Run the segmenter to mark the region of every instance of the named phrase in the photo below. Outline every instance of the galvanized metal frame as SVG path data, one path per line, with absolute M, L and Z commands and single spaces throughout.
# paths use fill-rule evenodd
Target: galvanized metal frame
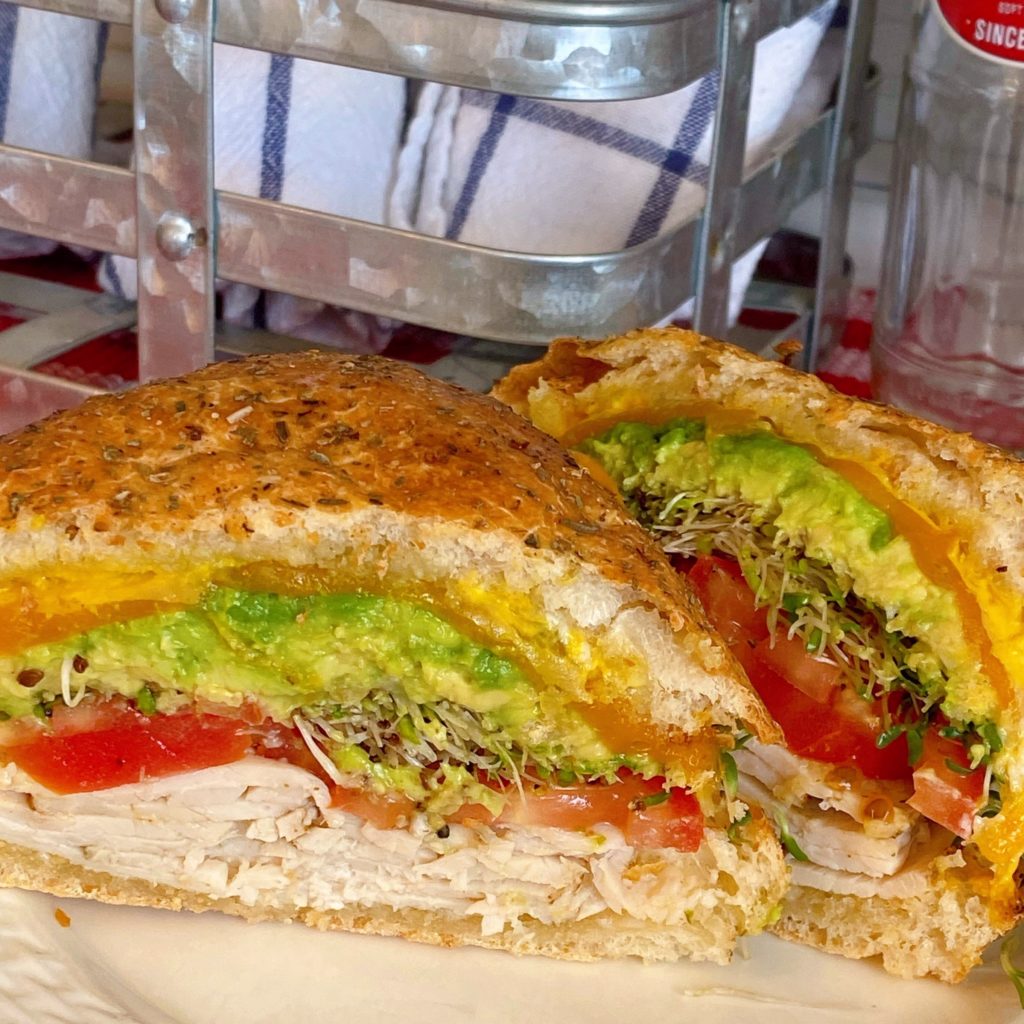
M 743 169 L 756 45 L 754 29 L 760 7 L 759 0 L 723 0 L 719 37 L 718 91 L 714 135 L 705 213 L 702 219 L 697 259 L 694 324 L 698 331 L 722 338 L 728 328 L 728 309 L 733 260 L 741 249 L 737 248 Z
M 807 13 L 821 0 L 625 0 L 621 3 L 534 0 L 219 0 L 214 14 L 212 0 L 21 0 L 21 5 L 133 24 L 136 66 L 135 171 L 0 146 L 0 226 L 140 259 L 140 358 L 143 378 L 189 370 L 213 358 L 213 269 L 221 277 L 481 337 L 535 343 L 592 326 L 612 332 L 657 319 L 697 288 L 697 324 L 711 333 L 723 333 L 732 257 L 778 226 L 800 200 L 825 184 L 831 190 L 825 226 L 845 229 L 854 157 L 867 146 L 870 124 L 863 75 L 874 0 L 853 0 L 840 104 L 744 176 L 743 155 L 754 47 L 758 37 Z M 500 252 L 212 190 L 210 94 L 212 39 L 452 83 L 551 97 L 601 99 L 648 95 L 676 87 L 718 64 L 721 77 L 707 211 L 672 234 L 621 252 L 566 257 Z M 23 333 L 16 359 L 0 358 L 0 375 L 40 385 L 24 368 L 28 358 L 81 342 L 81 330 L 44 345 L 42 326 Z M 598 38 L 608 44 L 584 70 L 557 56 Z M 835 255 L 842 256 L 843 237 L 826 240 L 822 279 L 836 295 Z M 119 327 L 129 314 L 115 303 L 93 310 L 88 331 L 103 317 Z M 512 36 L 521 42 L 520 56 L 495 58 L 494 40 Z M 386 54 L 379 31 L 366 28 L 387 14 Z M 67 402 L 80 400 L 83 388 L 68 387 Z M 620 30 L 631 45 L 614 43 Z
M 143 380 L 190 371 L 213 360 L 215 295 L 213 266 L 214 202 L 213 151 L 213 33 L 212 0 L 134 0 L 133 33 L 134 75 L 134 151 L 136 178 L 136 239 L 138 263 L 139 374 Z
M 825 183 L 821 231 L 821 245 L 817 274 L 814 311 L 804 349 L 804 368 L 815 368 L 820 353 L 827 351 L 844 320 L 847 289 L 843 268 L 857 154 L 856 139 L 872 126 L 874 108 L 867 91 L 871 41 L 877 0 L 850 0 L 849 19 L 835 111 L 835 127 L 827 142 Z

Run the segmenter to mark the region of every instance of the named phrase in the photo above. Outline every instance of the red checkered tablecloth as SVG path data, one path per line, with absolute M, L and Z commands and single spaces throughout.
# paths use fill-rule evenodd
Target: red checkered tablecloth
M 819 376 L 842 392 L 862 398 L 872 398 L 871 384 L 870 348 L 876 293 L 874 289 L 858 289 L 850 295 L 845 328 L 838 342 L 824 357 L 818 371 Z

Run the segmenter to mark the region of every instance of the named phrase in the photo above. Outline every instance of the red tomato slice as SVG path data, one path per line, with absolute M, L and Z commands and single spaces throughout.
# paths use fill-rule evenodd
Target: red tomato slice
M 882 721 L 869 704 L 848 690 L 835 687 L 827 703 L 814 699 L 792 684 L 764 654 L 763 644 L 754 650 L 748 671 L 753 685 L 785 735 L 786 746 L 795 754 L 826 763 L 854 765 L 869 779 L 910 779 L 906 740 L 902 736 L 881 750 L 876 745 L 877 737 L 882 730 Z
M 736 562 L 715 556 L 701 555 L 697 560 L 687 577 L 701 601 L 710 620 L 722 637 L 730 646 L 745 642 L 755 642 L 770 636 L 767 620 L 767 610 L 757 608 L 754 595 Z
M 630 801 L 640 795 L 638 788 L 630 783 L 583 783 L 566 787 L 526 787 L 523 797 L 515 792 L 509 793 L 506 805 L 500 817 L 501 822 L 532 826 L 547 826 L 573 830 L 587 830 L 600 823 L 607 823 L 623 830 L 630 814 Z
M 582 783 L 568 787 L 527 789 L 523 797 L 512 793 L 499 821 L 531 826 L 549 826 L 573 830 L 589 830 L 600 824 L 609 824 L 619 828 L 630 845 L 640 848 L 670 848 L 692 853 L 699 848 L 703 835 L 703 816 L 696 798 L 688 790 L 677 788 L 671 789 L 664 800 L 658 800 L 664 792 L 664 779 L 643 780 L 639 775 L 624 774 L 617 783 Z M 658 801 L 649 804 L 650 797 Z
M 336 787 L 332 791 L 332 806 L 336 807 L 362 818 L 378 829 L 390 829 L 407 825 L 416 808 L 415 802 L 401 794 L 379 794 L 364 790 Z
M 981 766 L 963 775 L 949 767 L 948 761 L 965 769 L 970 769 L 970 762 L 962 743 L 942 736 L 933 728 L 925 734 L 922 757 L 913 771 L 914 793 L 907 803 L 923 815 L 964 839 L 969 839 L 973 831 L 975 815 L 984 797 L 986 770 Z
M 200 713 L 238 719 L 252 726 L 268 726 L 272 724 L 271 720 L 266 718 L 265 713 L 255 701 L 247 700 L 238 706 L 233 707 L 203 698 L 197 697 L 193 706 L 194 710 Z M 281 726 L 277 728 L 286 728 Z
M 563 787 L 533 787 L 509 793 L 505 808 L 497 817 L 480 803 L 467 804 L 445 819 L 449 823 L 491 825 L 495 823 L 554 827 L 577 831 L 589 831 L 599 824 L 610 824 L 621 830 L 627 843 L 637 848 L 677 849 L 686 852 L 698 851 L 703 837 L 703 815 L 697 800 L 687 789 L 672 788 L 661 801 L 656 799 L 664 793 L 664 779 L 645 780 L 630 773 L 624 773 L 616 783 L 584 783 Z M 366 818 L 379 827 L 386 827 L 405 811 L 395 807 L 381 808 L 381 798 L 370 796 L 366 804 L 352 790 L 336 791 L 335 805 Z M 645 802 L 652 797 L 656 798 L 655 804 Z
M 73 708 L 54 709 L 53 728 L 6 747 L 6 756 L 48 789 L 58 793 L 89 792 L 232 762 L 244 756 L 251 744 L 251 728 L 241 720 L 186 711 L 168 715 L 145 716 L 122 701 L 99 701 Z
M 524 789 L 522 796 L 517 792 L 509 793 L 506 805 L 498 818 L 480 803 L 468 804 L 446 818 L 447 822 L 462 824 L 478 823 L 490 825 L 496 822 L 529 826 L 547 826 L 587 832 L 599 824 L 610 824 L 620 829 L 628 843 L 637 848 L 670 848 L 690 852 L 698 850 L 703 837 L 703 815 L 697 800 L 689 790 L 677 787 L 670 790 L 663 800 L 648 804 L 646 799 L 664 794 L 664 779 L 643 780 L 640 776 L 624 772 L 617 783 L 584 783 L 563 787 L 532 787 Z
M 787 637 L 785 626 L 777 630 L 773 642 L 769 639 L 766 610 L 755 608 L 754 595 L 736 562 L 713 556 L 700 556 L 687 576 L 704 604 L 708 617 L 746 670 L 752 684 L 785 735 L 787 747 L 795 754 L 827 763 L 857 766 L 866 777 L 877 779 L 910 779 L 906 741 L 902 736 L 880 751 L 875 742 L 882 729 L 880 710 L 840 686 L 840 667 L 809 654 L 800 639 Z
M 667 848 L 693 852 L 699 849 L 703 836 L 703 816 L 697 799 L 688 789 L 674 788 L 669 793 L 668 799 L 660 803 L 639 807 L 630 817 L 624 830 L 624 837 L 627 843 L 636 848 Z
M 818 703 L 829 704 L 841 681 L 842 675 L 841 669 L 833 662 L 816 657 L 807 651 L 804 641 L 795 636 L 790 638 L 781 629 L 773 639 L 762 640 L 755 648 L 753 654 L 754 660 L 770 666 L 780 674 L 793 686 Z
M 301 768 L 316 776 L 329 785 L 333 785 L 320 764 L 313 755 L 297 729 L 268 720 L 263 720 L 253 731 L 252 742 L 252 754 L 272 760 L 282 760 Z

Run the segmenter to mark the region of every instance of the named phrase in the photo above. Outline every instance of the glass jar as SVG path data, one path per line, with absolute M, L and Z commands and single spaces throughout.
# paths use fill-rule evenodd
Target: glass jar
M 916 34 L 905 77 L 896 140 L 890 211 L 872 353 L 873 389 L 878 398 L 1012 449 L 1024 450 L 1024 3 L 1001 0 L 923 0 L 919 5 Z

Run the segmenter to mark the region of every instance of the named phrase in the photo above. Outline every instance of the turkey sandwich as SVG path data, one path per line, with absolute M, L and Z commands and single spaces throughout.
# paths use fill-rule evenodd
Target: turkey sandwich
M 553 441 L 494 400 L 465 393 L 387 360 L 312 353 L 251 359 L 99 398 L 0 440 L 0 883 L 120 903 L 229 913 L 450 944 L 466 943 L 580 959 L 614 956 L 727 960 L 739 935 L 760 930 L 778 913 L 788 874 L 770 822 L 739 799 L 734 754 L 753 735 L 770 744 L 779 734 L 730 651 L 714 637 L 686 583 L 614 498 Z
M 742 796 L 772 814 L 791 858 L 793 884 L 775 929 L 782 935 L 852 957 L 879 955 L 893 973 L 960 980 L 991 940 L 1009 929 L 1020 914 L 1019 863 L 1024 847 L 1024 729 L 1020 690 L 1024 673 L 1024 465 L 1003 452 L 892 410 L 840 395 L 816 378 L 689 332 L 667 328 L 593 343 L 561 339 L 539 363 L 515 369 L 495 393 L 570 446 L 628 505 L 698 592 L 708 613 L 784 733 L 783 744 L 753 737 L 735 753 Z

